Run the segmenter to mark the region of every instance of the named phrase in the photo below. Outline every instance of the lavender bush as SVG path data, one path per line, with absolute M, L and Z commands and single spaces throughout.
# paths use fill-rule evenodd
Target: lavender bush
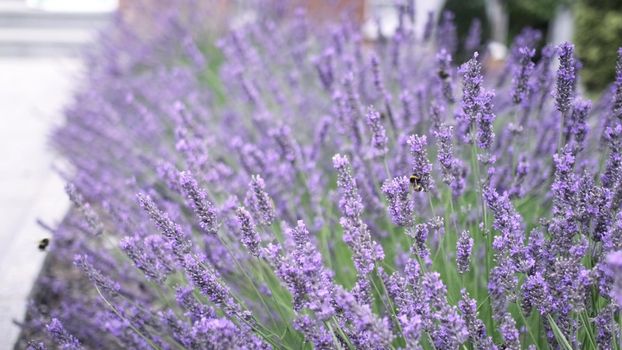
M 414 7 L 398 5 L 400 23 L 394 36 L 369 42 L 345 13 L 341 22 L 319 24 L 283 0 L 257 7 L 255 19 L 217 38 L 203 30 L 205 18 L 192 10 L 192 1 L 176 1 L 176 6 L 147 13 L 154 28 L 146 33 L 119 18 L 90 60 L 87 80 L 66 114 L 66 123 L 54 134 L 53 143 L 71 163 L 67 190 L 74 207 L 61 226 L 54 228 L 50 255 L 70 262 L 89 279 L 45 277 L 42 287 L 61 296 L 58 307 L 48 310 L 34 304 L 26 328 L 42 330 L 29 347 L 155 349 L 523 349 L 620 349 L 622 282 L 622 49 L 617 68 L 617 79 L 595 104 L 581 97 L 577 79 L 581 65 L 570 42 L 536 51 L 542 35 L 528 28 L 514 41 L 505 67 L 495 72 L 478 36 L 467 39 L 468 62 L 454 61 L 458 44 L 452 14 L 444 14 L 437 28 L 431 18 L 423 34 L 413 32 Z

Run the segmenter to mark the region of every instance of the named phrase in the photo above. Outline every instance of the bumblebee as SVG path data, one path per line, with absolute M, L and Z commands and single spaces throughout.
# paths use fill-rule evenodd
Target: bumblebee
M 441 68 L 438 72 L 438 75 L 441 80 L 445 80 L 449 78 L 450 77 L 449 73 L 442 69 Z
M 412 174 L 410 177 L 410 182 L 413 187 L 413 190 L 417 192 L 420 192 L 424 190 L 424 189 L 421 183 L 421 177 L 417 174 Z
M 38 244 L 38 249 L 41 251 L 45 251 L 48 246 L 50 242 L 51 241 L 47 238 L 44 238 L 40 240 Z

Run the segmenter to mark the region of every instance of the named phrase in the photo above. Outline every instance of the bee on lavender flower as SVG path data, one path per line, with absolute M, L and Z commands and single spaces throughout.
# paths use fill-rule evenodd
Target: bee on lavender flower
M 41 251 L 45 251 L 48 246 L 50 242 L 49 238 L 44 238 L 40 240 L 38 244 L 38 249 Z
M 438 74 L 438 75 L 441 80 L 445 80 L 449 78 L 450 76 L 448 72 L 443 69 L 439 69 Z
M 425 191 L 425 190 L 421 183 L 421 176 L 417 174 L 412 174 L 409 179 L 414 191 L 418 192 Z

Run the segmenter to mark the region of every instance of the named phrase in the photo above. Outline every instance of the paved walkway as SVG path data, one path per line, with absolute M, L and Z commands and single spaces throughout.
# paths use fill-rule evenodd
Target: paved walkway
M 54 227 L 62 220 L 69 206 L 61 179 L 53 172 L 52 165 L 61 166 L 60 157 L 51 150 L 48 141 L 52 128 L 62 122 L 62 110 L 71 100 L 73 90 L 79 82 L 82 66 L 77 54 L 92 38 L 96 28 L 105 24 L 108 16 L 100 14 L 50 13 L 28 8 L 24 0 L 0 0 L 0 350 L 12 349 L 19 334 L 19 329 L 13 322 L 23 320 L 29 294 L 41 268 L 45 255 L 37 249 L 38 240 L 50 235 L 35 223 L 38 218 Z
M 50 224 L 56 224 L 61 220 L 68 207 L 68 201 L 63 191 L 63 183 L 52 169 L 52 164 L 59 161 L 49 147 L 47 140 L 53 126 L 62 121 L 61 108 L 68 103 L 80 68 L 79 60 L 64 58 L 0 58 L 0 343 L 0 349 L 11 349 L 19 333 L 13 321 L 23 319 L 28 295 L 41 267 L 45 254 L 37 250 L 37 242 L 48 234 L 35 223 L 38 218 Z

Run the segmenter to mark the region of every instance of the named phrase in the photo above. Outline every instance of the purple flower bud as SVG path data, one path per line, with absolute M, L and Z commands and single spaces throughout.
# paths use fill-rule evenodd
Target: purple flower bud
M 410 187 L 409 179 L 406 177 L 399 177 L 391 179 L 387 179 L 382 186 L 382 191 L 387 197 L 389 207 L 388 209 L 391 219 L 395 225 L 402 226 L 407 226 L 412 224 L 414 211 L 413 202 L 409 199 Z
M 98 215 L 96 211 L 91 207 L 89 203 L 85 201 L 81 193 L 77 189 L 73 183 L 69 183 L 65 186 L 65 190 L 70 199 L 72 203 L 78 210 L 84 218 L 89 227 L 94 235 L 99 235 L 103 233 L 103 224 Z
M 111 295 L 117 295 L 121 289 L 119 284 L 103 274 L 100 270 L 96 269 L 88 260 L 87 255 L 76 255 L 74 258 L 74 265 L 78 267 L 84 273 L 85 273 L 90 281 L 95 284 L 96 288 Z
M 518 65 L 514 65 L 512 83 L 512 97 L 514 104 L 519 104 L 523 101 L 525 101 L 528 93 L 528 81 L 533 71 L 535 64 L 531 61 L 535 55 L 535 49 L 531 49 L 527 47 L 523 47 L 519 49 Z
M 236 210 L 236 215 L 240 229 L 241 241 L 248 250 L 250 254 L 256 257 L 259 257 L 259 252 L 260 240 L 259 235 L 256 230 L 255 226 L 250 213 L 243 207 L 238 207 Z
M 387 148 L 388 140 L 384 126 L 383 126 L 380 114 L 371 105 L 367 112 L 367 123 L 371 130 L 372 135 L 371 146 L 371 153 L 370 151 L 372 157 L 381 157 L 387 154 L 388 146 Z
M 253 175 L 251 178 L 250 189 L 247 195 L 245 204 L 253 209 L 261 224 L 268 225 L 272 224 L 276 216 L 273 203 L 269 195 L 265 190 L 265 183 L 263 179 L 260 175 Z
M 191 251 L 191 244 L 189 243 L 180 226 L 170 219 L 166 213 L 158 209 L 156 205 L 149 196 L 142 194 L 138 194 L 137 197 L 140 205 L 147 213 L 156 226 L 168 241 L 172 243 L 173 249 L 177 259 L 181 259 L 183 255 Z
M 588 115 L 592 107 L 591 101 L 580 99 L 576 99 L 573 103 L 572 110 L 567 127 L 565 132 L 567 141 L 571 135 L 580 147 L 585 140 L 589 127 L 587 124 Z
M 437 158 L 441 166 L 443 178 L 443 182 L 450 186 L 454 196 L 458 196 L 463 192 L 465 184 L 466 170 L 461 160 L 454 156 L 453 143 L 453 139 L 454 135 L 453 131 L 453 127 L 442 124 L 434 134 L 437 138 L 438 152 Z
M 217 226 L 215 208 L 211 202 L 207 200 L 207 195 L 198 185 L 196 181 L 190 172 L 181 172 L 179 175 L 179 183 L 189 203 L 194 210 L 199 220 L 199 225 L 203 231 L 209 234 L 217 234 L 218 229 Z
M 78 350 L 83 349 L 78 339 L 68 332 L 65 329 L 60 321 L 56 318 L 52 318 L 51 322 L 46 326 L 48 332 L 57 344 L 64 350 Z
M 510 314 L 506 313 L 502 319 L 499 327 L 499 331 L 503 339 L 504 343 L 504 349 L 513 350 L 521 350 L 520 341 L 520 335 L 518 330 L 516 327 L 516 323 Z
M 461 124 L 461 128 L 466 136 L 471 132 L 471 129 L 477 118 L 480 106 L 479 97 L 481 92 L 483 80 L 481 73 L 481 65 L 478 60 L 478 54 L 476 51 L 470 60 L 460 66 L 459 71 L 462 75 L 463 85 L 463 91 L 461 105 L 461 110 L 458 115 L 458 120 Z
M 468 271 L 470 267 L 470 261 L 471 251 L 474 244 L 474 240 L 468 231 L 463 231 L 460 236 L 457 242 L 456 253 L 456 261 L 459 274 L 460 273 L 464 273 Z
M 440 81 L 442 94 L 445 99 L 449 104 L 453 104 L 455 101 L 453 94 L 452 71 L 452 65 L 451 67 L 452 57 L 445 49 L 441 49 L 436 56 L 436 63 L 438 67 L 438 78 Z
M 426 191 L 430 189 L 432 184 L 431 179 L 431 174 L 432 166 L 428 159 L 426 147 L 427 145 L 427 139 L 425 135 L 420 136 L 418 135 L 412 135 L 408 137 L 407 143 L 410 148 L 410 152 L 412 160 L 412 174 L 418 178 L 417 180 L 423 191 Z
M 612 107 L 613 117 L 618 119 L 618 120 L 622 121 L 622 47 L 618 49 L 618 57 L 616 63 L 616 72 L 614 84 L 615 93 Z
M 558 46 L 559 54 L 559 58 L 560 66 L 557 73 L 556 91 L 555 98 L 555 105 L 557 109 L 565 117 L 571 108 L 571 103 L 575 93 L 576 87 L 576 75 L 575 68 L 576 70 L 574 55 L 574 45 L 566 42 Z
M 461 294 L 462 298 L 458 303 L 459 308 L 465 321 L 469 336 L 469 339 L 477 349 L 481 349 L 496 350 L 497 348 L 492 339 L 489 335 L 488 337 L 484 323 L 478 318 L 477 306 L 477 302 L 469 296 L 467 290 L 462 289 Z
M 493 107 L 492 100 L 495 95 L 493 92 L 484 90 L 477 99 L 478 107 L 477 121 L 478 127 L 477 134 L 478 146 L 483 149 L 488 150 L 492 147 L 494 140 L 493 123 L 496 118 L 495 114 L 493 112 Z

